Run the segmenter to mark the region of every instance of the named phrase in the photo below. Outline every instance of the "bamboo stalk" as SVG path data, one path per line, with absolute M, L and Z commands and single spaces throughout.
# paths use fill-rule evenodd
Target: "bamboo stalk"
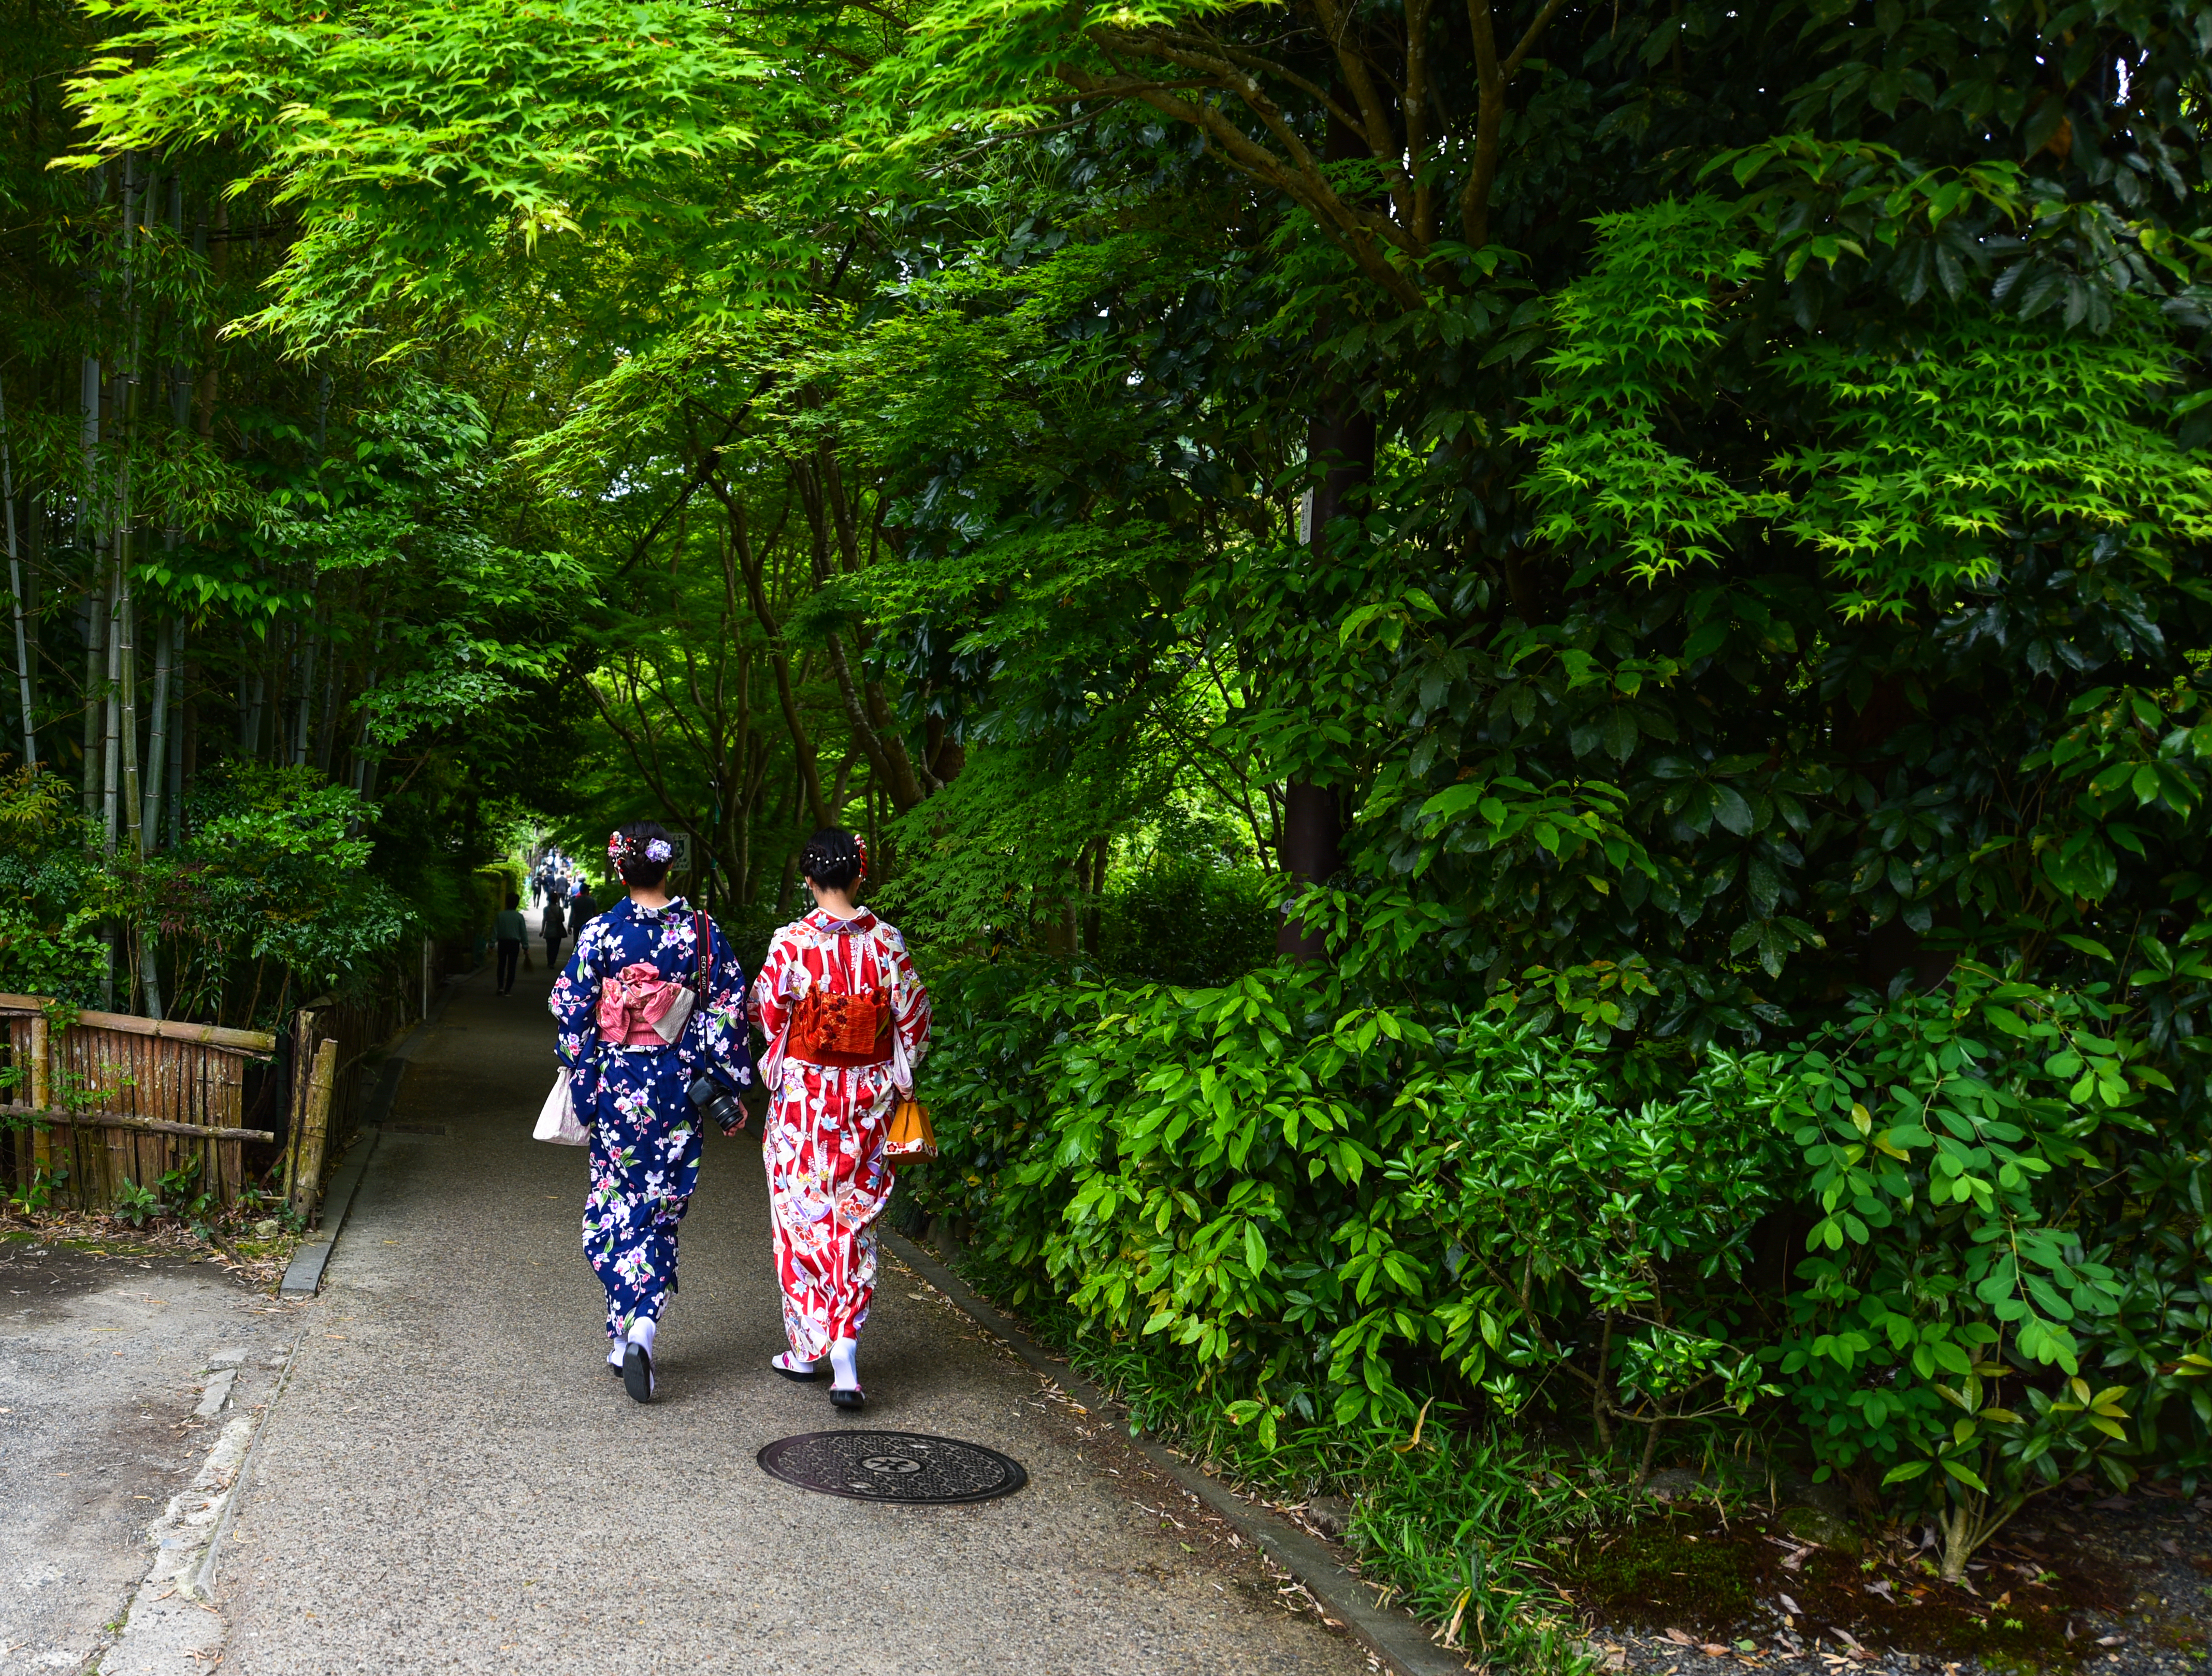
M 288 1107 L 289 1119 L 279 1197 L 289 1202 L 296 1180 L 313 1055 L 310 1045 L 317 1040 L 315 1025 L 320 1011 L 312 1005 L 301 1009 L 295 1016 L 293 1031 Z
M 28 1020 L 28 1052 L 30 1059 L 30 1098 L 33 1108 L 46 1108 L 51 1102 L 51 1085 L 49 1025 L 43 1015 L 35 1015 Z M 31 1145 L 34 1168 L 43 1168 L 51 1174 L 54 1151 L 48 1136 L 34 1131 Z
M 122 1130 L 137 1133 L 175 1135 L 225 1142 L 240 1141 L 273 1142 L 277 1137 L 266 1131 L 188 1124 L 131 1114 L 58 1108 L 9 1108 L 7 1114 L 17 1119 L 57 1126 Z
M 25 766 L 35 766 L 38 762 L 29 657 L 27 649 L 24 597 L 18 550 L 11 448 L 6 428 L 4 396 L 0 394 L 0 500 L 5 507 L 5 537 L 9 570 L 9 585 L 13 603 L 14 632 Z
M 270 1033 L 176 1021 L 153 1020 L 141 1017 L 88 1009 L 77 1012 L 75 1022 L 79 1027 L 148 1035 L 252 1054 L 270 1054 L 275 1051 L 276 1038 Z M 0 992 L 0 1015 L 30 1015 L 43 1018 L 48 998 Z

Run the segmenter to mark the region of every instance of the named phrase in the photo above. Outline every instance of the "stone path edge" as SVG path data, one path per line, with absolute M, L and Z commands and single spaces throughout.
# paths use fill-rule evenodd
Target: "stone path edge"
M 316 1296 L 326 1266 L 377 1139 L 380 1126 L 395 1102 L 399 1083 L 409 1061 L 441 1018 L 452 994 L 463 979 L 444 985 L 425 1018 L 416 1025 L 380 1067 L 378 1083 L 364 1107 L 357 1133 L 362 1138 L 331 1180 L 319 1218 L 319 1239 L 296 1249 L 279 1287 L 279 1298 L 297 1301 Z
M 291 1381 L 306 1325 L 303 1321 L 288 1348 L 275 1386 L 258 1416 L 228 1496 L 192 1576 L 193 1591 L 203 1600 L 214 1601 L 217 1568 L 222 1546 L 234 1522 L 238 1509 L 246 1495 L 254 1467 L 260 1458 L 267 1417 L 276 1410 Z
M 289 1301 L 313 1298 L 319 1290 L 325 1271 L 378 1138 L 376 1126 L 395 1096 L 405 1061 L 395 1055 L 382 1069 L 377 1088 L 365 1108 L 360 1139 L 331 1179 L 325 1195 L 319 1240 L 297 1248 L 280 1284 L 279 1296 Z
M 1129 1445 L 1225 1519 L 1243 1537 L 1290 1571 L 1327 1612 L 1401 1676 L 1462 1676 L 1468 1664 L 1436 1646 L 1419 1621 L 1405 1612 L 1377 1607 L 1323 1543 L 1237 1496 L 1157 1442 L 1137 1437 Z M 984 1302 L 949 1267 L 901 1235 L 884 1228 L 882 1238 L 898 1258 L 937 1288 L 972 1320 L 1006 1345 L 1028 1365 L 1094 1412 L 1103 1413 L 1115 1405 L 1095 1385 L 1036 1344 L 1019 1325 Z

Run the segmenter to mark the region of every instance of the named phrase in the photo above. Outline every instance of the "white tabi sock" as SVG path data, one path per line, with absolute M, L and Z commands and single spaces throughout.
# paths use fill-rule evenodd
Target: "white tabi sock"
M 815 1370 L 815 1361 L 801 1358 L 790 1352 L 776 1354 L 772 1359 L 772 1365 L 780 1369 L 798 1374 L 811 1374 Z
M 650 1318 L 640 1317 L 634 1320 L 628 1331 L 628 1341 L 641 1346 L 649 1359 L 653 1356 L 657 1322 Z
M 626 1340 L 617 1340 L 611 1345 L 606 1358 L 609 1364 L 617 1368 L 622 1366 L 625 1358 Z
M 859 1389 L 856 1364 L 857 1354 L 857 1342 L 848 1339 L 833 1341 L 830 1348 L 830 1357 L 833 1372 L 833 1388 L 845 1390 Z

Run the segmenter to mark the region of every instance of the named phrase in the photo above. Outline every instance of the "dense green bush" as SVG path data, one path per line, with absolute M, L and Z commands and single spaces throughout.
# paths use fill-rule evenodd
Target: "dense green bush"
M 1187 985 L 1219 983 L 1269 961 L 1273 954 L 1278 918 L 1273 880 L 1257 869 L 1222 866 L 1211 856 L 1174 857 L 1156 853 L 1142 865 L 1114 874 L 1103 894 L 1097 962 L 1125 981 Z
M 82 1005 L 96 1002 L 108 951 L 98 933 L 97 914 L 88 910 L 85 886 L 93 852 L 83 823 L 71 806 L 71 788 L 53 774 L 19 767 L 0 778 L 0 991 L 58 997 Z
M 934 1209 L 966 1218 L 1017 1303 L 1063 1298 L 1098 1345 L 1152 1339 L 1182 1347 L 1197 1379 L 1270 1446 L 1280 1427 L 1407 1419 L 1429 1397 L 1504 1418 L 1536 1403 L 1606 1447 L 1626 1433 L 1645 1466 L 1672 1428 L 1725 1419 L 1784 1431 L 1821 1472 L 1874 1470 L 1904 1496 L 1925 1496 L 1952 1527 L 1956 1564 L 2026 1497 L 2096 1460 L 2120 1483 L 2150 1464 L 2193 1478 L 2212 1467 L 2204 1266 L 2207 1168 L 2201 1115 L 2179 1108 L 2141 1031 L 2151 1012 L 1962 966 L 1942 998 L 1862 996 L 1850 1017 L 1787 1051 L 1709 1052 L 1662 1092 L 1631 1092 L 1600 1029 L 1547 1033 L 1527 1021 L 1358 1004 L 1328 972 L 1273 967 L 1210 990 L 1115 987 L 1053 969 L 979 962 L 936 973 L 940 1045 L 925 1069 L 945 1156 L 920 1189 Z
M 110 963 L 106 932 L 116 933 L 115 1001 L 125 1005 L 147 940 L 157 948 L 169 1016 L 265 1025 L 304 995 L 373 982 L 412 919 L 406 902 L 367 869 L 373 845 L 362 831 L 374 808 L 312 770 L 229 762 L 202 773 L 188 797 L 177 847 L 142 858 L 128 848 L 106 854 L 94 824 L 81 817 L 72 789 L 50 771 L 16 772 L 0 791 L 0 987 L 97 1004 Z

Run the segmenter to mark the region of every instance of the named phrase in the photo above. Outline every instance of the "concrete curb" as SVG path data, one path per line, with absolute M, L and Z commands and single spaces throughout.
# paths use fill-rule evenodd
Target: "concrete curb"
M 1235 1495 L 1157 1442 L 1134 1438 L 1130 1446 L 1222 1516 L 1245 1539 L 1289 1570 L 1328 1612 L 1400 1676 L 1463 1676 L 1468 1664 L 1432 1643 L 1426 1630 L 1411 1615 L 1376 1606 L 1361 1583 L 1322 1541 Z M 981 1300 L 955 1272 L 908 1240 L 886 1228 L 881 1236 L 896 1255 L 945 1295 L 978 1325 L 1001 1340 L 1028 1365 L 1097 1413 L 1109 1411 L 1112 1400 L 1066 1363 L 1049 1356 L 1023 1328 Z
M 254 1467 L 260 1456 L 268 1418 L 276 1411 L 291 1381 L 305 1328 L 304 1321 L 287 1350 L 275 1384 L 257 1418 L 229 1491 L 191 1580 L 191 1591 L 199 1600 L 214 1602 L 216 1577 L 222 1546 L 235 1520 L 237 1510 L 248 1491 Z
M 400 1096 L 400 1080 L 409 1062 L 445 1015 L 445 1003 L 453 1000 L 453 992 L 476 972 L 441 986 L 427 1017 L 394 1049 L 376 1074 L 376 1085 L 361 1111 L 361 1139 L 330 1181 L 330 1191 L 324 1193 L 319 1240 L 295 1249 L 283 1272 L 283 1284 L 276 1288 L 278 1298 L 310 1298 L 323 1287 L 323 1269 L 330 1266 L 330 1254 L 345 1223 L 345 1212 L 354 1208 L 354 1193 L 369 1166 L 369 1156 L 376 1148 L 376 1126 L 392 1114 L 392 1105 Z
M 147 1532 L 157 1552 L 146 1576 L 135 1589 L 118 1638 L 94 1662 L 101 1676 L 179 1676 L 204 1669 L 219 1658 L 228 1629 L 217 1609 L 199 1591 L 204 1560 L 217 1528 L 226 1526 L 243 1461 L 257 1428 L 254 1416 L 239 1416 L 225 1425 L 190 1487 L 170 1500 L 163 1515 Z
M 364 1107 L 358 1133 L 362 1137 L 331 1181 L 319 1217 L 319 1240 L 297 1248 L 279 1287 L 279 1298 L 296 1301 L 314 1297 L 377 1139 L 378 1127 L 392 1110 L 404 1068 L 441 1018 L 453 993 L 465 977 L 443 985 L 427 1017 L 413 1028 L 380 1067 L 378 1084 Z
M 349 1152 L 331 1181 L 324 1199 L 319 1240 L 299 1248 L 289 1265 L 279 1289 L 279 1298 L 292 1300 L 312 1298 L 318 1292 L 325 1270 L 376 1142 L 375 1118 L 363 1122 L 364 1137 Z M 406 1061 L 395 1057 L 386 1063 L 368 1109 L 378 1113 L 388 1109 Z

